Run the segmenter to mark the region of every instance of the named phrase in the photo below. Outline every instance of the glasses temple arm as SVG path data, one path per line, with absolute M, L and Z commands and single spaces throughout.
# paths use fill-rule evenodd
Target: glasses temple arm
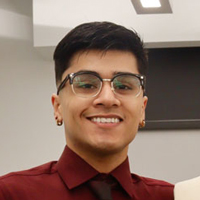
M 57 95 L 59 95 L 60 90 L 64 87 L 69 78 L 69 76 L 67 76 L 61 83 L 58 88 L 57 91 Z

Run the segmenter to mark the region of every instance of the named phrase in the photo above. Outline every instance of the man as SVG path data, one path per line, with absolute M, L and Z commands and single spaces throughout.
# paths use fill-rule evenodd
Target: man
M 174 194 L 175 192 L 175 200 L 199 200 L 200 198 L 200 176 L 189 180 L 179 182 L 176 184 L 175 185 Z
M 147 103 L 147 98 L 145 95 L 145 77 L 147 69 L 147 56 L 142 42 L 136 33 L 121 26 L 107 22 L 95 22 L 80 25 L 67 34 L 57 46 L 54 54 L 57 90 L 57 94 L 52 94 L 52 102 L 54 109 L 54 115 L 58 126 L 64 124 L 66 140 L 67 145 L 61 157 L 58 162 L 51 162 L 41 166 L 23 172 L 13 173 L 5 176 L 0 179 L 0 199 L 19 200 L 45 200 L 82 199 L 86 200 L 105 199 L 112 199 L 117 200 L 122 199 L 147 200 L 169 200 L 173 199 L 173 185 L 167 183 L 162 181 L 146 178 L 130 173 L 129 164 L 127 156 L 129 143 L 134 139 L 139 127 L 144 127 L 145 123 L 145 110 Z

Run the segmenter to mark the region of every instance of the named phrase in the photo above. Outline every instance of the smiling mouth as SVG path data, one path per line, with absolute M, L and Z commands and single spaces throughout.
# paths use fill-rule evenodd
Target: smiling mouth
M 122 121 L 122 119 L 115 117 L 94 117 L 90 118 L 87 118 L 93 122 L 100 123 L 110 123 L 114 124 L 118 123 Z

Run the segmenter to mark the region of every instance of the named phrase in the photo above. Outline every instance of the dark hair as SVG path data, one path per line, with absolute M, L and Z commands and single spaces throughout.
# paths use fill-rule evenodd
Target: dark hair
M 128 51 L 134 54 L 137 60 L 138 66 L 138 70 L 140 74 L 146 75 L 147 71 L 147 67 L 148 63 L 147 54 L 142 41 L 136 32 L 125 28 L 125 27 L 109 22 L 93 22 L 89 23 L 81 24 L 73 29 L 60 41 L 55 50 L 54 54 L 56 81 L 57 85 L 61 81 L 62 75 L 66 69 L 70 66 L 70 62 L 75 53 L 80 51 L 95 50 L 105 51 L 110 50 L 115 50 Z

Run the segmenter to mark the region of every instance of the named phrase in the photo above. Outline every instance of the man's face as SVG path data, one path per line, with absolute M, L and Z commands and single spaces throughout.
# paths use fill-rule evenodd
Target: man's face
M 127 155 L 128 144 L 133 140 L 137 132 L 139 124 L 145 117 L 145 109 L 147 101 L 147 97 L 143 97 L 143 93 L 142 91 L 138 97 L 129 98 L 116 96 L 111 89 L 110 82 L 103 82 L 102 91 L 96 96 L 87 98 L 79 97 L 74 94 L 68 81 L 63 89 L 60 91 L 59 96 L 55 95 L 52 96 L 52 100 L 54 107 L 55 116 L 64 121 L 65 133 L 67 144 L 71 149 L 80 155 L 85 153 L 102 154 L 100 155 L 106 154 L 119 153 Z M 75 54 L 72 60 L 70 67 L 63 74 L 62 81 L 66 76 L 67 74 L 77 72 L 81 70 L 87 70 L 96 72 L 104 79 L 111 79 L 116 72 L 128 72 L 138 74 L 137 63 L 135 56 L 129 52 L 117 51 L 111 50 L 104 53 L 93 50 Z M 95 122 L 94 118 L 106 118 L 115 119 L 116 123 L 111 122 L 109 123 Z

